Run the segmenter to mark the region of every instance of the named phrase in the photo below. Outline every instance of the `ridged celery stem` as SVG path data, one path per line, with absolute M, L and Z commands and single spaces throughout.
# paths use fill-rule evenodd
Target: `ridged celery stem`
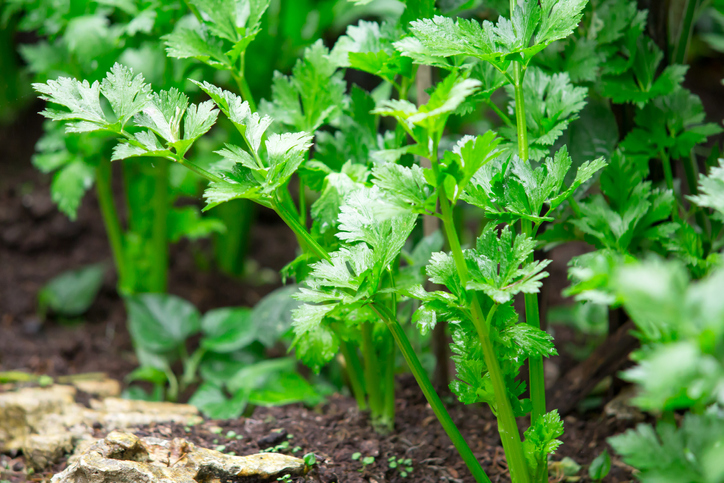
M 391 313 L 382 305 L 374 304 L 370 306 L 386 324 L 418 384 L 439 421 L 466 464 L 477 483 L 491 483 L 474 454 L 460 433 L 440 399 L 415 353 L 403 329 Z
M 124 283 L 127 283 L 126 276 L 127 268 L 123 246 L 123 233 L 112 192 L 111 183 L 111 163 L 106 157 L 101 157 L 99 165 L 96 171 L 96 189 L 103 220 L 109 241 L 114 262 L 118 276 L 118 285 L 120 290 L 123 291 L 128 288 Z
M 355 346 L 349 342 L 340 339 L 340 349 L 345 360 L 346 366 L 346 372 L 349 378 L 353 395 L 357 403 L 359 409 L 363 411 L 368 408 L 365 391 L 364 382 L 364 375 L 361 363 L 357 354 Z
M 151 201 L 153 209 L 154 221 L 152 232 L 152 245 L 153 249 L 151 278 L 149 286 L 152 292 L 162 293 L 167 290 L 168 260 L 168 234 L 167 225 L 169 205 L 169 161 L 165 158 L 160 158 L 155 163 L 157 169 L 153 171 L 155 179 L 153 196 Z
M 495 397 L 499 432 L 510 470 L 512 481 L 516 483 L 530 483 L 527 465 L 525 461 L 519 432 L 499 363 L 495 355 L 491 338 L 489 322 L 484 315 L 476 296 L 472 293 L 471 302 L 471 318 L 479 337 L 485 362 L 490 375 Z M 443 187 L 439 186 L 438 193 L 444 227 L 462 287 L 465 287 L 469 279 L 469 273 L 454 225 L 451 206 Z

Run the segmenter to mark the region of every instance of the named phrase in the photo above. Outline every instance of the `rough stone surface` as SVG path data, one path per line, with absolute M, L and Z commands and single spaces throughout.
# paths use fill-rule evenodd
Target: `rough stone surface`
M 114 431 L 105 438 L 93 444 L 71 465 L 52 479 L 52 483 L 129 483 L 133 482 L 154 483 L 208 483 L 222 481 L 233 481 L 237 482 L 273 479 L 288 474 L 295 476 L 304 474 L 305 468 L 303 460 L 288 455 L 270 453 L 247 456 L 231 456 L 212 450 L 197 447 L 184 439 L 164 440 L 156 438 L 139 438 L 132 434 Z
M 121 429 L 139 425 L 174 422 L 184 424 L 195 424 L 203 421 L 195 407 L 188 405 L 140 401 L 132 401 L 111 397 L 100 399 L 91 399 L 89 408 L 75 402 L 76 387 L 68 385 L 54 385 L 46 388 L 35 387 L 0 393 L 0 452 L 22 450 L 35 469 L 41 469 L 54 462 L 85 440 L 92 437 L 94 423 L 110 430 Z M 82 391 L 102 397 L 108 394 L 116 394 L 115 385 L 109 380 L 100 380 L 94 385 L 89 381 L 83 381 Z
M 44 434 L 40 435 L 36 434 L 31 435 L 26 438 L 23 448 L 23 452 L 27 459 L 28 464 L 36 470 L 41 470 L 51 465 L 60 461 L 63 456 L 73 450 L 73 435 L 70 433 L 61 433 L 57 434 Z

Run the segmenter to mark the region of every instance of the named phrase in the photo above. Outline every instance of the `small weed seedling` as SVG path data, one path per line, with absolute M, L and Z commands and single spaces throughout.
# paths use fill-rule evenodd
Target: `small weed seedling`
M 412 464 L 412 460 L 409 458 L 404 459 L 393 456 L 388 459 L 388 467 L 391 469 L 397 469 L 399 472 L 401 477 L 406 478 L 413 470 Z
M 361 461 L 362 465 L 362 468 L 357 471 L 363 472 L 367 466 L 372 465 L 375 461 L 375 457 L 371 456 L 368 456 L 362 457 L 362 454 L 360 452 L 356 452 L 352 454 L 351 459 L 355 461 Z

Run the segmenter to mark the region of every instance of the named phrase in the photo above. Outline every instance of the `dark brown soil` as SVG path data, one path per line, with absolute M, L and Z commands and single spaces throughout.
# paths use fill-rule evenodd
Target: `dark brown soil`
M 271 408 L 257 408 L 252 417 L 220 421 L 209 420 L 197 426 L 169 425 L 156 425 L 135 429 L 134 433 L 140 436 L 154 436 L 168 439 L 183 438 L 201 446 L 239 455 L 246 455 L 271 450 L 301 457 L 307 453 L 315 453 L 319 467 L 307 477 L 312 481 L 358 483 L 375 482 L 474 482 L 411 377 L 405 376 L 399 379 L 395 430 L 389 435 L 378 435 L 368 424 L 366 415 L 359 412 L 353 399 L 336 395 L 320 406 L 310 409 L 299 405 Z M 493 483 L 510 482 L 508 472 L 493 416 L 487 407 L 453 404 L 449 408 L 452 417 Z M 627 423 L 597 416 L 585 419 L 570 415 L 566 420 L 564 443 L 554 460 L 568 456 L 584 467 L 580 475 L 585 475 L 587 466 L 605 446 L 605 437 L 626 430 Z M 65 468 L 66 463 L 62 462 L 47 472 L 26 476 L 23 456 L 0 456 L 0 478 L 13 482 L 42 481 Z M 614 458 L 613 468 L 605 481 L 615 483 L 631 481 L 631 470 Z M 410 459 L 412 470 L 405 478 L 398 468 L 391 468 L 389 462 L 393 458 Z M 365 457 L 374 457 L 373 463 L 364 466 L 360 460 Z M 99 426 L 94 436 L 102 437 L 107 433 Z M 353 460 L 353 454 L 360 452 L 362 457 Z M 550 481 L 564 481 L 553 477 Z M 580 481 L 590 481 L 584 476 Z

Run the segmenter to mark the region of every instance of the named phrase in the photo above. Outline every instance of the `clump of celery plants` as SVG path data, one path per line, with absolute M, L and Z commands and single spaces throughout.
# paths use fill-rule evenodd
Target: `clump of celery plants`
M 543 396 L 542 357 L 555 353 L 550 337 L 539 329 L 536 295 L 547 263 L 532 260 L 538 228 L 579 187 L 604 165 L 600 159 L 580 166 L 572 184 L 563 186 L 572 161 L 564 147 L 548 157 L 549 149 L 583 105 L 582 96 L 564 76 L 535 75 L 536 83 L 526 82 L 526 71 L 532 56 L 556 40 L 566 37 L 577 25 L 585 0 L 551 1 L 514 3 L 510 21 L 502 16 L 496 24 L 434 16 L 431 1 L 426 9 L 407 9 L 404 28 L 378 29 L 365 23 L 364 32 L 378 36 L 380 50 L 370 53 L 360 35 L 351 35 L 330 53 L 321 44 L 310 47 L 291 78 L 277 77 L 274 100 L 263 108 L 279 118 L 259 115 L 241 97 L 203 81 L 196 84 L 212 98 L 185 113 L 177 108 L 179 93 L 162 92 L 152 97 L 157 116 L 136 115 L 133 134 L 122 130 L 115 156 L 167 157 L 210 181 L 204 195 L 208 209 L 235 199 L 249 199 L 278 213 L 298 238 L 303 253 L 286 271 L 307 284 L 298 295 L 305 303 L 295 313 L 295 345 L 298 355 L 314 368 L 328 362 L 339 350 L 345 357 L 357 400 L 370 406 L 384 424 L 390 424 L 390 408 L 394 409 L 394 348 L 399 349 L 435 413 L 478 482 L 489 480 L 442 405 L 400 324 L 400 304 L 415 298 L 421 305 L 413 319 L 425 331 L 442 319 L 452 323 L 458 380 L 451 386 L 463 402 L 487 402 L 495 413 L 514 482 L 544 481 L 548 454 L 556 449 L 563 425 L 555 411 L 547 412 Z M 452 114 L 476 108 L 479 101 L 489 103 L 493 89 L 512 84 L 510 110 L 515 122 L 500 111 L 510 129 L 462 138 L 451 151 L 440 149 L 446 124 Z M 421 214 L 441 218 L 451 251 L 432 254 L 426 268 L 429 280 L 447 287 L 448 291 L 425 292 L 420 278 L 405 273 L 402 252 Z M 185 145 L 210 128 L 220 110 L 237 129 L 244 143 L 218 151 L 223 160 L 208 171 L 183 156 Z M 387 79 L 399 96 L 393 100 L 389 89 L 375 92 L 373 97 L 354 89 L 341 106 L 334 104 L 337 88 L 314 89 L 319 84 L 342 81 L 335 71 L 344 66 L 358 67 Z M 453 221 L 453 208 L 461 200 L 483 208 L 489 221 L 473 249 L 463 249 Z M 97 105 L 98 93 L 76 80 L 70 90 L 47 86 L 49 99 L 69 109 L 57 118 L 88 121 L 84 104 Z M 428 102 L 418 107 L 406 100 L 414 69 L 407 59 L 450 71 L 433 90 Z M 288 187 L 294 175 L 322 195 L 310 208 L 313 229 L 307 229 L 307 206 L 303 189 L 296 205 Z M 311 131 L 331 120 L 340 128 L 333 136 L 319 134 L 316 141 L 327 148 L 310 160 L 307 156 L 315 138 Z M 531 401 L 520 398 L 526 386 L 515 378 L 526 358 L 531 362 Z M 396 161 L 408 153 L 431 159 L 431 168 L 407 167 Z M 399 121 L 394 133 L 377 137 L 378 116 L 392 116 Z M 526 295 L 526 324 L 519 324 L 511 300 L 518 293 Z M 532 420 L 523 442 L 514 418 L 532 411 Z M 362 163 L 331 163 L 331 147 Z M 343 141 L 356 137 L 371 141 L 353 153 Z M 532 145 L 543 162 L 533 165 L 527 153 Z

